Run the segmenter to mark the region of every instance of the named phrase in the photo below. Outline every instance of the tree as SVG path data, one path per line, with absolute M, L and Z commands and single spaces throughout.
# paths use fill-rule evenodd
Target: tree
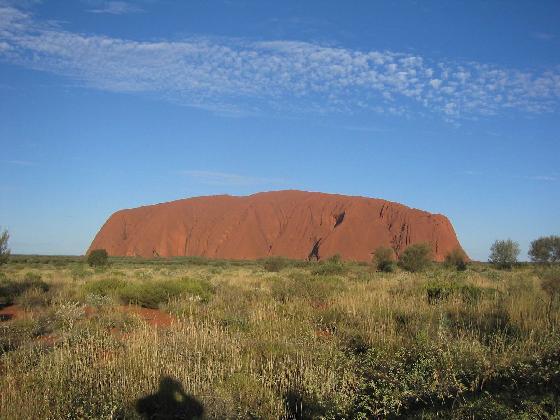
M 426 243 L 420 243 L 408 246 L 400 256 L 399 261 L 399 265 L 406 270 L 412 272 L 417 272 L 423 270 L 431 263 L 432 255 L 432 250 L 430 245 Z
M 377 271 L 388 272 L 392 272 L 394 268 L 394 252 L 392 248 L 386 247 L 379 247 L 374 251 L 373 256 L 373 261 L 376 265 Z
M 458 271 L 462 271 L 466 270 L 468 262 L 468 258 L 465 252 L 461 248 L 457 247 L 448 253 L 445 257 L 445 265 L 456 268 Z
M 104 249 L 97 249 L 91 251 L 88 256 L 87 259 L 88 264 L 93 267 L 97 267 L 104 266 L 108 264 L 108 254 L 106 250 Z
M 560 236 L 551 235 L 547 237 L 541 237 L 531 242 L 531 245 L 528 254 L 532 261 L 540 263 L 553 263 L 560 262 Z
M 495 265 L 499 268 L 505 269 L 510 268 L 517 262 L 517 258 L 520 253 L 520 248 L 518 243 L 510 239 L 505 240 L 496 240 L 490 249 L 491 253 L 490 252 L 489 262 Z
M 10 254 L 10 250 L 8 247 L 9 234 L 7 230 L 4 230 L 2 234 L 0 236 L 0 265 L 6 264 L 8 262 Z

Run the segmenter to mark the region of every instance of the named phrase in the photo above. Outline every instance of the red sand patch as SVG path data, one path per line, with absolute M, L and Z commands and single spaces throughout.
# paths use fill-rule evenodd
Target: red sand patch
M 118 309 L 128 313 L 132 313 L 140 317 L 146 322 L 152 326 L 157 327 L 166 327 L 170 326 L 173 321 L 173 317 L 166 313 L 160 310 L 156 309 L 142 308 L 143 307 L 132 306 L 123 306 Z
M 97 314 L 97 309 L 93 307 L 89 306 L 85 306 L 84 309 L 84 313 L 86 317 L 86 318 L 90 318 L 95 315 Z
M 19 305 L 15 304 L 15 305 L 8 306 L 0 309 L 0 321 L 7 321 L 24 318 L 27 314 L 23 307 Z
M 58 338 L 56 335 L 52 334 L 46 334 L 48 335 L 44 335 L 37 337 L 37 341 L 48 346 L 54 346 Z
M 332 332 L 331 332 L 328 330 L 317 330 L 316 332 L 316 336 L 323 339 L 330 339 L 332 336 Z
M 136 315 L 153 327 L 169 327 L 174 320 L 174 318 L 161 310 L 145 308 L 133 305 L 124 305 L 117 307 L 117 310 L 123 312 Z M 83 309 L 88 319 L 97 314 L 97 309 L 93 307 L 87 306 Z M 112 334 L 120 334 L 120 332 L 114 328 L 110 330 Z

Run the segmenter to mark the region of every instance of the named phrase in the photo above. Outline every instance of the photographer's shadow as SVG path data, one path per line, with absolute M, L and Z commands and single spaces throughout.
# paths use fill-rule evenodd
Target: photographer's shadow
M 145 420 L 182 419 L 191 420 L 203 418 L 204 410 L 202 404 L 193 397 L 185 393 L 182 384 L 178 381 L 170 377 L 163 377 L 160 381 L 158 392 L 140 399 L 136 403 L 136 410 Z

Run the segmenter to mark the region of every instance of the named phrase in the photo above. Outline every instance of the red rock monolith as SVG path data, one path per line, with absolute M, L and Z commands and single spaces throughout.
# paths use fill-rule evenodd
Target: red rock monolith
M 374 250 L 380 246 L 392 247 L 397 256 L 410 244 L 425 242 L 431 244 L 435 260 L 441 261 L 449 251 L 460 246 L 452 225 L 446 217 L 380 199 L 289 190 L 259 193 L 248 196 L 209 196 L 184 199 L 171 202 L 118 211 L 109 218 L 95 237 L 89 250 L 103 248 L 112 256 L 137 256 L 148 257 L 197 256 L 228 259 L 256 259 L 271 256 L 283 256 L 296 259 L 324 259 L 337 253 L 345 260 L 370 261 Z

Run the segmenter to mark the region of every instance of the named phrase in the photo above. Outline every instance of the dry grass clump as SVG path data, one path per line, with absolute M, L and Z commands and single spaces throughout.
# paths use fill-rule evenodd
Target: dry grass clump
M 332 260 L 324 264 L 284 264 L 279 268 L 268 261 L 253 263 L 215 262 L 199 259 L 148 261 L 118 259 L 107 270 L 81 270 L 76 261 L 9 263 L 0 276 L 0 286 L 16 292 L 9 298 L 21 311 L 17 317 L 0 322 L 0 418 L 140 418 L 143 402 L 161 396 L 163 384 L 172 384 L 189 404 L 182 407 L 206 418 L 280 418 L 473 417 L 500 418 L 518 415 L 532 418 L 559 415 L 560 351 L 560 310 L 553 276 L 527 267 L 501 273 L 485 265 L 472 264 L 463 272 L 437 265 L 422 273 L 377 272 L 371 267 Z M 150 317 L 164 316 L 173 321 L 162 325 Z M 123 303 L 153 308 L 131 311 Z M 34 278 L 26 276 L 34 264 Z

